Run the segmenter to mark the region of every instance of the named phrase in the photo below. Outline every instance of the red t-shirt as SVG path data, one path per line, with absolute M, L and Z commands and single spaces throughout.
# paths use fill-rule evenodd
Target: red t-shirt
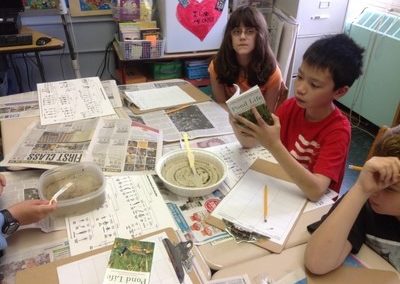
M 279 117 L 281 125 L 281 141 L 295 159 L 312 172 L 316 173 L 329 177 L 331 180 L 330 188 L 338 193 L 343 179 L 345 168 L 345 164 L 350 144 L 351 134 L 351 129 L 349 121 L 341 111 L 337 108 L 327 117 L 321 121 L 317 122 L 310 122 L 305 119 L 305 109 L 299 107 L 294 98 L 286 100 L 277 110 L 276 113 Z

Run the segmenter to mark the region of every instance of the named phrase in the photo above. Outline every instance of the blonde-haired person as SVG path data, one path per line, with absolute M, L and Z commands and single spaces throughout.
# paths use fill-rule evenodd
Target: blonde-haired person
M 248 6 L 244 6 L 235 10 L 230 16 L 225 31 L 221 46 L 216 56 L 211 62 L 209 66 L 210 79 L 214 98 L 216 102 L 226 107 L 225 102 L 234 94 L 235 90 L 233 84 L 237 84 L 243 93 L 244 92 L 257 84 L 260 88 L 270 112 L 274 112 L 277 107 L 287 96 L 287 89 L 282 79 L 282 75 L 269 43 L 268 27 L 264 17 L 261 12 L 254 7 Z
M 314 231 L 308 243 L 305 255 L 305 266 L 314 274 L 325 274 L 339 267 L 349 253 L 357 253 L 364 242 L 392 265 L 400 272 L 400 132 L 390 132 L 375 145 L 374 156 L 365 163 L 357 180 L 350 190 L 336 203 L 329 213 L 318 222 L 309 226 L 309 231 Z

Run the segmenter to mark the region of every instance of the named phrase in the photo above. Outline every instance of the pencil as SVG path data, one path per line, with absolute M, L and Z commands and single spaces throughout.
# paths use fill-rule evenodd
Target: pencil
M 189 105 L 185 105 L 178 107 L 166 110 L 165 113 L 168 114 L 176 112 L 186 108 L 192 105 L 190 103 Z
M 268 188 L 266 184 L 264 187 L 264 222 L 267 222 L 268 212 Z
M 347 167 L 352 170 L 361 171 L 363 167 L 360 166 L 350 165 Z

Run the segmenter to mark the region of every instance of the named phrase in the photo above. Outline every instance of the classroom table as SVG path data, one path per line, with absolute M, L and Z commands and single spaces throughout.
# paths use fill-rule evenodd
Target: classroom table
M 22 26 L 20 33 L 23 34 L 25 33 L 32 34 L 32 44 L 28 45 L 18 45 L 12 46 L 0 47 L 0 54 L 4 54 L 9 55 L 7 54 L 25 53 L 34 52 L 37 64 L 40 74 L 42 82 L 46 82 L 44 68 L 40 56 L 40 52 L 61 49 L 64 47 L 64 42 L 61 40 L 50 36 L 41 32 L 32 29 L 28 27 Z M 50 42 L 44 45 L 36 45 L 36 40 L 41 37 L 46 37 L 51 38 Z M 21 92 L 22 91 L 21 86 L 19 86 Z
M 213 275 L 212 279 L 218 279 L 240 275 L 247 274 L 251 280 L 256 284 L 255 279 L 259 279 L 263 277 L 267 277 L 275 281 L 280 279 L 289 273 L 299 269 L 304 271 L 304 255 L 306 244 L 296 246 L 285 250 L 280 254 L 271 254 L 242 263 L 239 263 L 224 269 L 218 271 Z M 367 246 L 363 245 L 357 257 L 370 268 L 396 272 L 400 276 L 399 272 L 392 266 Z
M 252 244 L 244 243 L 237 244 L 234 240 L 228 240 L 223 242 L 218 242 L 218 244 L 212 244 L 210 243 L 199 246 L 199 249 L 207 264 L 211 268 L 215 270 L 219 270 L 233 265 L 270 254 L 268 250 L 264 249 Z M 318 220 L 329 210 L 330 206 L 328 205 L 302 214 L 292 232 L 284 248 L 289 248 L 306 243 L 310 235 L 307 230 L 306 226 Z M 22 134 L 25 129 L 34 121 L 39 118 L 21 118 L 2 121 L 1 126 L 1 130 L 3 134 L 3 153 L 6 154 L 10 152 L 15 143 Z

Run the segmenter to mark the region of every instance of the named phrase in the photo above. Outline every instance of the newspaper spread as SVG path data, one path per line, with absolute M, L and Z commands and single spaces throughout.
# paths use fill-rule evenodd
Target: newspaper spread
M 0 276 L 4 277 L 1 281 L 2 284 L 15 284 L 15 276 L 18 271 L 42 265 L 61 259 L 65 258 L 70 256 L 70 253 L 68 240 L 65 239 L 50 243 L 48 243 L 38 246 L 30 247 L 28 249 L 11 254 L 6 253 L 1 259 L 0 266 Z
M 31 91 L 33 92 L 29 92 L 6 96 L 0 97 L 0 120 L 12 119 L 26 117 L 30 117 L 39 116 L 39 110 L 38 95 L 36 91 Z M 107 80 L 101 82 L 102 85 L 113 107 L 116 108 L 122 107 L 122 103 L 119 91 L 117 86 L 115 80 Z
M 162 133 L 157 130 L 139 123 L 126 119 L 100 119 L 90 146 L 89 151 L 93 157 L 93 161 L 101 167 L 103 172 L 107 174 L 126 173 L 154 174 L 155 170 L 155 165 L 161 155 L 162 149 Z
M 38 183 L 39 177 L 42 171 L 25 171 L 27 172 L 22 172 L 17 175 L 9 175 L 5 174 L 6 178 L 6 186 L 2 195 L 0 199 L 0 208 L 8 208 L 14 204 L 21 202 L 25 200 L 40 199 L 39 196 Z M 48 232 L 65 229 L 65 222 L 63 218 L 55 218 L 50 215 L 36 223 L 22 226 L 18 229 L 36 228 L 40 228 L 44 232 Z
M 98 120 L 97 118 L 53 125 L 42 126 L 38 121 L 30 125 L 11 152 L 5 158 L 0 164 L 2 166 L 16 166 L 49 169 L 60 165 L 77 163 L 90 160 L 87 150 L 92 139 Z
M 190 197 L 190 198 L 178 196 L 167 189 L 162 182 L 157 176 L 153 176 L 162 195 L 176 223 L 186 239 L 191 240 L 197 245 L 200 245 L 226 237 L 228 234 L 215 227 L 204 222 L 207 217 L 223 198 L 228 191 L 222 187 L 220 191 L 219 189 L 208 195 L 199 197 Z
M 166 113 L 164 110 L 151 112 L 140 115 L 134 115 L 128 108 L 127 112 L 129 117 L 134 121 L 138 121 L 145 124 L 163 131 L 164 141 L 168 142 L 179 141 L 181 138 L 181 132 L 187 132 L 191 140 L 192 139 L 202 137 L 207 137 L 219 135 L 232 134 L 233 130 L 229 122 L 228 114 L 221 106 L 214 102 L 205 102 L 203 103 L 195 104 L 176 112 Z
M 181 137 L 180 132 L 187 132 L 190 138 L 207 137 L 228 134 L 232 134 L 233 130 L 230 125 L 227 112 L 215 102 L 207 102 L 191 106 L 176 112 L 172 112 L 168 114 L 163 110 L 146 113 L 142 115 L 134 115 L 127 107 L 126 110 L 131 119 L 163 131 L 164 141 L 168 142 L 179 141 Z M 128 92 L 175 86 L 180 86 L 191 83 L 181 79 L 168 80 L 144 83 L 118 86 L 121 93 Z
M 98 77 L 92 77 L 88 78 L 76 79 L 71 80 L 43 83 L 38 84 L 37 87 L 41 124 L 45 125 L 68 122 L 97 117 L 115 114 L 114 110 L 102 86 Z

